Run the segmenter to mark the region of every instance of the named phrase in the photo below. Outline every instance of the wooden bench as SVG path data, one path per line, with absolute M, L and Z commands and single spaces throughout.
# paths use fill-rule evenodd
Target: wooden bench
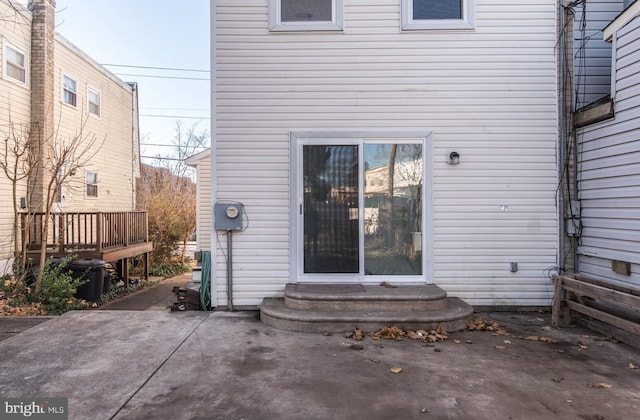
M 572 311 L 579 313 L 598 320 L 624 331 L 640 336 L 640 290 L 622 287 L 586 277 L 579 274 L 555 275 L 553 279 L 555 283 L 555 295 L 552 307 L 552 323 L 555 328 L 559 323 L 561 310 L 564 309 L 564 321 L 569 325 L 573 323 Z

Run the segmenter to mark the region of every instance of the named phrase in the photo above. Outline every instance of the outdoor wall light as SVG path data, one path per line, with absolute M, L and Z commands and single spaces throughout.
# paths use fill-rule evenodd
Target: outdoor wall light
M 454 151 L 448 151 L 446 155 L 447 157 L 447 163 L 451 165 L 458 165 L 460 162 L 460 155 L 458 152 Z

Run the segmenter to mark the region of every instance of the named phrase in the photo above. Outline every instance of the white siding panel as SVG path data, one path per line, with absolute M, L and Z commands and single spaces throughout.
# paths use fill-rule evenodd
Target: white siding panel
M 557 230 L 555 199 L 556 177 L 556 5 L 555 0 L 476 0 L 476 28 L 472 31 L 400 31 L 400 1 L 389 0 L 345 2 L 345 30 L 333 33 L 268 33 L 267 0 L 234 1 L 218 0 L 215 51 L 216 109 L 217 199 L 245 202 L 250 223 L 247 231 L 233 234 L 234 306 L 257 306 L 265 296 L 281 296 L 286 283 L 292 281 L 289 263 L 290 232 L 289 227 L 289 131 L 301 130 L 356 131 L 415 130 L 433 133 L 433 156 L 434 273 L 428 273 L 429 280 L 474 304 L 546 305 L 551 301 L 546 270 L 556 264 Z M 226 238 L 219 233 L 217 305 L 226 305 Z M 444 163 L 445 151 L 455 149 L 461 153 L 461 164 L 454 168 Z M 520 272 L 509 273 L 509 262 L 520 262 Z
M 615 119 L 590 126 L 579 132 L 580 161 L 579 166 L 582 230 L 579 263 L 579 268 L 582 273 L 620 285 L 640 287 L 640 159 L 640 102 L 640 80 L 637 76 L 640 70 L 640 21 L 637 17 L 619 31 L 616 52 L 616 89 Z M 626 276 L 612 272 L 611 260 L 631 262 L 631 276 Z

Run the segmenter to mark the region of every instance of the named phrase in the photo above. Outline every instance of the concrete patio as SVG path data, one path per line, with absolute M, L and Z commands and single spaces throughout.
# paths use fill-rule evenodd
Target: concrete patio
M 554 418 L 613 419 L 635 418 L 640 402 L 640 368 L 640 351 L 622 344 L 608 341 L 583 328 L 548 329 L 549 314 L 499 312 L 480 315 L 499 321 L 511 335 L 498 335 L 488 331 L 451 333 L 447 341 L 430 344 L 412 340 L 394 341 L 365 339 L 359 343 L 340 334 L 293 333 L 262 325 L 255 312 L 219 312 L 115 311 L 75 311 L 44 322 L 0 342 L 0 397 L 68 397 L 70 419 L 275 419 L 374 419 L 405 418 L 543 419 Z M 558 343 L 526 340 L 527 335 L 554 338 Z M 389 369 L 402 368 L 396 375 Z

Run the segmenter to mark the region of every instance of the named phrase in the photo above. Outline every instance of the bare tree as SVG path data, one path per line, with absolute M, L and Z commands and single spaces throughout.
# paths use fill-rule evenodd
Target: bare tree
M 195 230 L 196 226 L 196 198 L 195 185 L 192 181 L 193 169 L 184 163 L 185 159 L 209 147 L 210 134 L 205 130 L 198 130 L 198 123 L 186 128 L 180 122 L 176 122 L 176 134 L 173 141 L 173 153 L 167 156 L 157 156 L 155 169 L 146 168 L 147 175 L 143 174 L 143 184 L 139 190 L 143 195 L 137 201 L 149 210 L 150 233 L 155 233 L 153 239 L 156 256 L 160 257 L 161 249 L 171 250 L 177 248 L 174 243 L 160 244 L 164 242 L 168 242 L 176 239 L 183 244 L 180 257 L 181 263 L 185 262 L 187 242 Z
M 13 209 L 13 226 L 12 239 L 14 243 L 14 258 L 19 259 L 21 267 L 26 264 L 26 254 L 22 248 L 19 241 L 20 236 L 20 216 L 19 189 L 21 184 L 25 183 L 32 176 L 37 167 L 36 156 L 30 152 L 29 144 L 30 132 L 29 127 L 23 124 L 16 124 L 10 121 L 8 125 L 8 130 L 4 135 L 2 147 L 0 154 L 0 168 L 11 184 Z M 31 221 L 28 214 L 24 221 L 26 226 Z M 28 197 L 24 197 L 28 202 Z
M 44 271 L 48 241 L 49 225 L 54 205 L 59 199 L 59 191 L 71 178 L 91 161 L 99 151 L 104 143 L 105 139 L 99 142 L 97 136 L 91 132 L 85 132 L 85 128 L 88 116 L 82 120 L 80 126 L 74 135 L 67 137 L 60 136 L 59 126 L 53 134 L 53 138 L 37 146 L 43 148 L 44 154 L 38 154 L 46 158 L 35 161 L 39 169 L 31 174 L 40 175 L 44 186 L 42 207 L 43 213 L 41 230 L 42 236 L 39 263 L 39 269 L 35 288 L 37 294 Z

